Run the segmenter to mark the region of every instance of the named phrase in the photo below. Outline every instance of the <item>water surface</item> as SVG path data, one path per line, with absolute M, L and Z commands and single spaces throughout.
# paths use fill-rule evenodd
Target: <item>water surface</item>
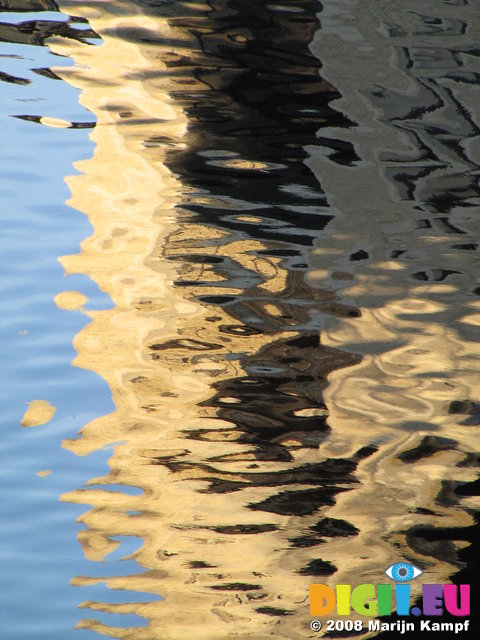
M 39 356 L 53 382 L 48 394 L 45 376 L 38 390 L 20 383 L 15 412 L 22 417 L 21 403 L 36 398 L 92 410 L 70 429 L 55 430 L 55 420 L 31 433 L 50 433 L 46 448 L 57 460 L 60 442 L 83 476 L 78 482 L 66 468 L 59 490 L 62 512 L 81 504 L 79 540 L 87 565 L 71 571 L 72 584 L 86 590 L 81 612 L 68 611 L 81 629 L 119 638 L 318 638 L 310 629 L 308 583 L 381 583 L 388 565 L 403 559 L 424 570 L 423 582 L 473 581 L 478 465 L 478 401 L 475 384 L 478 367 L 478 224 L 474 213 L 478 200 L 476 67 L 479 12 L 467 2 L 432 3 L 314 2 L 125 2 L 63 2 L 57 23 L 4 30 L 10 40 L 27 47 L 49 45 L 42 78 L 67 91 L 80 90 L 79 101 L 55 112 L 42 104 L 26 112 L 9 112 L 21 126 L 59 136 L 63 171 L 70 194 L 54 196 L 85 231 L 55 243 L 46 267 L 61 276 L 57 255 L 72 285 L 52 286 L 43 296 L 58 317 L 50 321 L 62 368 L 51 367 L 45 329 Z M 66 146 L 68 134 L 88 145 L 87 132 L 94 147 L 85 152 Z M 89 467 L 108 448 L 108 466 Z M 29 9 L 55 11 L 54 3 L 32 3 Z M 21 372 L 32 366 L 31 353 L 16 365 Z M 76 393 L 64 390 L 69 376 L 76 379 Z M 48 179 L 68 191 L 48 166 Z M 105 584 L 113 598 L 94 591 Z M 56 338 L 64 332 L 66 345 L 61 349 Z

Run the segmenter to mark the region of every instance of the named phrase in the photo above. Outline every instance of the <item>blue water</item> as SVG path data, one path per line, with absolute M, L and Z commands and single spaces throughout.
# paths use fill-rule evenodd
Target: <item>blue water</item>
M 74 174 L 73 162 L 92 156 L 93 147 L 86 129 L 53 128 L 11 116 L 25 115 L 48 116 L 76 122 L 92 122 L 93 116 L 78 103 L 78 91 L 64 82 L 40 76 L 31 69 L 71 65 L 71 60 L 51 54 L 47 47 L 4 43 L 0 44 L 0 71 L 31 81 L 27 84 L 1 83 L 0 127 L 2 155 L 0 159 L 1 233 L 0 237 L 1 269 L 0 324 L 1 336 L 1 466 L 1 586 L 0 637 L 4 640 L 64 640 L 71 637 L 80 640 L 98 638 L 98 634 L 85 630 L 72 630 L 80 618 L 94 617 L 119 627 L 143 624 L 136 616 L 81 612 L 77 608 L 83 600 L 96 600 L 106 590 L 110 599 L 116 594 L 101 584 L 81 588 L 68 585 L 73 576 L 93 573 L 76 538 L 81 525 L 75 521 L 86 507 L 58 501 L 62 494 L 82 486 L 90 478 L 106 473 L 111 448 L 80 459 L 60 446 L 63 438 L 72 438 L 85 423 L 114 409 L 108 386 L 97 374 L 70 365 L 76 354 L 71 341 L 88 320 L 82 313 L 58 309 L 52 298 L 64 290 L 79 290 L 89 298 L 86 309 L 110 308 L 112 302 L 87 276 L 74 275 L 66 277 L 57 256 L 77 252 L 81 241 L 92 233 L 86 216 L 64 204 L 70 194 L 63 177 Z M 27 430 L 19 425 L 28 403 L 35 399 L 47 400 L 58 409 L 49 424 Z M 98 577 L 140 572 L 135 561 L 121 561 L 116 552 L 108 563 L 96 565 Z M 47 11 L 43 14 L 0 14 L 0 22 L 13 23 L 33 19 L 65 21 L 66 15 Z M 35 475 L 44 469 L 52 472 L 46 478 Z M 121 544 L 122 556 L 132 547 Z

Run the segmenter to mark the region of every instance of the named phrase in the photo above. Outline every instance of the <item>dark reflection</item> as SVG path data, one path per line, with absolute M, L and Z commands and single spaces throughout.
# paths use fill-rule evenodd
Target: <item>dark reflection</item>
M 9 83 L 21 85 L 25 85 L 30 84 L 31 81 L 27 79 L 15 76 L 12 75 L 6 72 L 0 72 L 0 81 L 6 82 Z
M 184 209 L 196 213 L 196 223 L 212 224 L 256 239 L 288 242 L 288 246 L 309 246 L 332 217 L 320 185 L 303 161 L 307 156 L 304 146 L 313 142 L 322 124 L 348 126 L 348 120 L 329 107 L 329 102 L 340 95 L 319 75 L 321 63 L 307 48 L 319 26 L 316 14 L 321 6 L 316 2 L 304 0 L 295 3 L 294 13 L 259 2 L 209 2 L 201 12 L 195 2 L 183 2 L 181 18 L 176 3 L 166 2 L 156 11 L 167 17 L 172 28 L 181 30 L 187 41 L 161 40 L 162 45 L 168 45 L 184 51 L 162 57 L 172 84 L 171 96 L 187 111 L 189 119 L 188 148 L 169 155 L 168 165 L 180 175 L 185 186 L 191 187 Z M 153 34 L 117 30 L 113 36 L 144 41 L 153 39 Z M 250 223 L 239 214 L 253 212 L 262 219 Z
M 306 334 L 299 338 L 272 342 L 253 355 L 242 359 L 242 366 L 250 376 L 231 379 L 212 384 L 217 393 L 207 405 L 217 407 L 219 416 L 234 423 L 245 434 L 239 437 L 239 441 L 255 445 L 255 458 L 265 460 L 289 460 L 291 456 L 282 444 L 282 440 L 297 439 L 300 446 L 316 448 L 328 434 L 327 411 L 322 398 L 322 390 L 326 387 L 328 374 L 333 370 L 360 362 L 359 358 L 321 346 L 318 335 Z M 316 415 L 302 417 L 302 410 L 319 410 Z M 238 399 L 240 404 L 227 405 L 230 397 Z
M 0 21 L 0 42 L 7 42 L 21 44 L 44 46 L 47 38 L 54 36 L 59 36 L 73 39 L 88 44 L 88 40 L 99 36 L 90 28 L 75 28 L 76 24 L 88 25 L 88 21 L 84 18 L 70 15 L 67 20 L 55 20 L 51 18 L 47 20 L 20 20 L 14 24 Z M 60 13 L 58 4 L 52 0 L 0 0 L 0 10 L 6 12 L 25 13 L 51 11 Z
M 306 286 L 302 275 L 310 266 L 306 249 L 319 239 L 333 216 L 326 193 L 306 163 L 306 145 L 323 144 L 329 160 L 339 166 L 352 169 L 364 162 L 351 142 L 322 137 L 322 127 L 347 128 L 354 123 L 330 107 L 330 101 L 340 97 L 338 91 L 321 77 L 321 64 L 308 50 L 318 25 L 316 2 L 297 2 L 295 14 L 255 2 L 211 2 L 203 13 L 192 3 L 184 3 L 182 18 L 172 15 L 171 3 L 163 5 L 170 24 L 183 32 L 184 40 L 166 42 L 176 50 L 164 58 L 171 94 L 189 116 L 186 149 L 171 149 L 166 164 L 179 176 L 185 189 L 181 235 L 171 238 L 162 254 L 178 266 L 177 287 L 200 302 L 221 308 L 221 316 L 210 318 L 217 327 L 218 342 L 196 343 L 176 340 L 150 347 L 154 351 L 173 350 L 171 357 L 194 362 L 195 352 L 209 350 L 221 361 L 232 346 L 225 339 L 269 337 L 269 342 L 248 353 L 235 353 L 243 375 L 211 383 L 215 394 L 201 405 L 233 425 L 231 430 L 184 429 L 186 439 L 223 443 L 224 453 L 193 462 L 172 458 L 155 461 L 175 473 L 195 470 L 195 478 L 205 482 L 204 494 L 232 493 L 254 487 L 272 487 L 272 495 L 247 505 L 251 510 L 295 518 L 312 518 L 321 508 L 334 505 L 339 493 L 350 491 L 357 483 L 357 461 L 377 451 L 371 447 L 351 459 L 335 458 L 316 464 L 298 465 L 295 460 L 296 450 L 320 447 L 329 436 L 328 411 L 322 394 L 330 372 L 361 363 L 361 357 L 321 345 L 321 325 L 314 322 L 319 313 L 347 318 L 361 315 L 357 309 L 341 304 L 332 292 Z M 476 176 L 478 166 L 463 144 L 478 135 L 478 128 L 468 109 L 463 109 L 452 87 L 476 81 L 470 74 L 460 72 L 463 51 L 421 46 L 398 49 L 399 69 L 417 79 L 418 91 L 409 95 L 379 84 L 363 91 L 379 115 L 378 120 L 404 132 L 414 150 L 408 160 L 380 149 L 384 178 L 393 186 L 400 201 L 411 202 L 418 212 L 418 229 L 431 229 L 446 234 L 466 235 L 467 231 L 454 215 L 459 207 L 472 208 L 480 193 Z M 312 558 L 296 568 L 301 575 L 330 576 L 336 572 L 335 564 L 314 555 L 327 538 L 358 536 L 360 530 L 347 520 L 324 518 L 288 540 L 291 549 L 312 549 Z M 459 555 L 453 540 L 471 540 L 473 528 L 427 529 L 415 526 L 405 531 L 405 547 L 422 557 L 458 566 Z M 425 434 L 417 445 L 400 452 L 396 458 L 408 466 L 447 452 L 458 451 L 457 439 Z M 466 24 L 457 19 L 436 19 L 416 13 L 414 36 L 463 36 Z M 440 259 L 417 271 L 407 263 L 413 282 L 450 283 L 465 271 L 442 265 Z M 475 495 L 477 484 L 456 488 L 444 483 L 433 503 L 444 509 L 458 506 L 460 495 Z M 283 284 L 270 290 L 257 260 L 268 260 Z M 352 247 L 347 260 L 354 264 L 379 259 L 366 247 Z M 219 228 L 225 234 L 213 241 L 188 232 L 189 225 Z M 403 420 L 404 430 L 437 431 L 434 422 Z M 223 582 L 214 589 L 257 590 L 259 585 Z M 423 311 L 417 316 L 408 311 L 409 321 L 440 320 L 437 309 L 430 316 Z M 229 441 L 251 446 L 242 454 L 224 452 Z M 393 260 L 409 261 L 409 246 L 391 250 Z M 451 245 L 454 252 L 477 250 L 477 242 Z M 288 610 L 265 607 L 264 614 L 283 617 Z M 248 473 L 227 468 L 239 462 L 250 463 Z M 155 43 L 153 34 L 137 33 L 139 40 Z M 225 311 L 236 321 L 231 326 L 221 323 Z M 401 37 L 401 27 L 390 26 L 391 37 Z M 277 463 L 283 468 L 263 470 L 265 463 Z M 263 534 L 264 527 L 248 531 Z M 278 335 L 295 330 L 296 336 Z M 118 35 L 133 38 L 132 31 Z
M 456 441 L 451 439 L 438 437 L 439 436 L 425 436 L 417 447 L 401 453 L 398 458 L 404 462 L 412 463 L 427 457 L 431 457 L 437 452 L 456 448 Z
M 146 138 L 145 145 L 168 146 L 167 166 L 178 175 L 184 190 L 179 228 L 157 254 L 173 263 L 180 276 L 174 283 L 184 296 L 213 307 L 202 340 L 191 330 L 182 337 L 149 344 L 149 358 L 175 369 L 192 368 L 206 356 L 219 364 L 226 359 L 238 362 L 240 375 L 212 381 L 212 398 L 199 403 L 199 411 L 226 421 L 232 428 L 184 428 L 183 439 L 215 444 L 209 456 L 199 460 L 185 452 L 153 458 L 152 463 L 166 467 L 179 481 L 192 477 L 203 482 L 198 492 L 210 496 L 269 489 L 267 498 L 246 497 L 245 508 L 266 515 L 264 524 L 244 525 L 238 512 L 238 524 L 210 526 L 215 532 L 230 536 L 260 535 L 280 529 L 268 521 L 268 513 L 313 524 L 300 536 L 293 535 L 300 523 L 286 528 L 283 544 L 293 550 L 312 550 L 308 559 L 299 557 L 295 572 L 304 576 L 329 576 L 336 572 L 335 564 L 319 557 L 314 547 L 329 538 L 355 536 L 359 530 L 347 521 L 331 518 L 314 519 L 320 508 L 335 505 L 336 497 L 358 484 L 355 474 L 358 463 L 376 451 L 366 446 L 348 460 L 340 457 L 302 464 L 297 458 L 301 450 L 316 452 L 329 435 L 328 412 L 322 395 L 330 372 L 360 363 L 360 357 L 322 345 L 320 338 L 321 314 L 359 318 L 359 309 L 340 303 L 333 292 L 309 287 L 304 280 L 309 258 L 306 252 L 333 216 L 318 180 L 305 163 L 306 149 L 323 125 L 349 126 L 348 120 L 328 105 L 339 94 L 320 75 L 321 62 L 309 52 L 309 45 L 318 26 L 318 3 L 307 0 L 295 3 L 294 13 L 258 2 L 211 1 L 205 11 L 192 2 L 182 3 L 182 17 L 178 17 L 178 5 L 169 1 L 156 9 L 182 37 L 161 43 L 176 49 L 161 56 L 168 70 L 151 74 L 167 80 L 172 97 L 187 113 L 189 126 L 183 149 L 174 149 L 159 135 Z M 225 582 L 220 574 L 210 590 L 262 593 L 258 597 L 274 599 L 265 583 Z M 112 30 L 111 37 L 155 43 L 155 34 L 125 28 Z M 356 159 L 349 145 L 337 145 L 334 150 L 337 161 L 349 164 Z M 287 609 L 264 605 L 255 611 L 276 618 L 293 613 Z M 197 570 L 211 566 L 208 555 L 195 560 Z M 138 122 L 134 113 L 126 114 L 123 124 Z M 216 240 L 208 236 L 210 226 L 221 232 Z M 361 250 L 351 260 L 365 259 Z
M 354 475 L 358 459 L 373 452 L 367 450 L 352 460 L 334 459 L 316 464 L 297 465 L 292 453 L 303 448 L 316 450 L 329 434 L 328 413 L 322 395 L 330 371 L 359 363 L 359 357 L 321 345 L 317 321 L 319 312 L 355 318 L 360 311 L 340 303 L 333 293 L 306 286 L 302 273 L 309 267 L 304 248 L 309 247 L 332 217 L 318 180 L 305 163 L 305 146 L 315 140 L 316 132 L 325 122 L 347 127 L 348 121 L 328 105 L 339 93 L 320 77 L 320 63 L 307 48 L 318 26 L 316 2 L 295 2 L 295 12 L 278 10 L 257 2 L 211 2 L 203 13 L 195 3 L 182 3 L 182 17 L 176 17 L 177 7 L 168 2 L 158 9 L 168 16 L 169 24 L 182 32 L 183 40 L 167 43 L 185 52 L 162 56 L 172 88 L 170 93 L 188 114 L 189 126 L 185 149 L 169 151 L 167 164 L 180 178 L 186 192 L 182 207 L 195 227 L 190 232 L 188 220 L 163 249 L 163 255 L 175 263 L 182 277 L 174 284 L 204 304 L 223 307 L 236 324 L 222 324 L 223 315 L 210 318 L 209 336 L 217 335 L 215 342 L 186 338 L 150 345 L 151 357 L 194 363 L 201 353 L 209 352 L 220 361 L 243 340 L 269 336 L 266 344 L 235 356 L 245 374 L 211 383 L 215 395 L 201 404 L 232 425 L 232 430 L 190 429 L 183 431 L 186 439 L 221 443 L 222 454 L 214 453 L 206 460 L 186 461 L 176 457 L 155 460 L 175 473 L 195 472 L 195 476 L 206 481 L 205 493 L 226 493 L 254 487 L 272 487 L 271 496 L 247 505 L 252 510 L 297 517 L 315 514 L 320 507 L 334 504 L 336 495 L 357 482 Z M 336 566 L 317 557 L 298 570 L 305 575 L 331 575 Z M 198 225 L 213 226 L 226 234 L 216 242 L 194 236 Z M 271 525 L 266 524 L 248 528 L 243 525 L 215 528 L 225 533 L 262 533 Z M 115 31 L 114 36 L 152 41 L 152 34 Z M 242 453 L 228 453 L 228 443 L 251 446 Z M 348 158 L 351 149 L 336 149 L 337 156 Z M 281 468 L 262 471 L 263 464 L 278 463 Z M 284 611 L 266 607 L 268 615 L 285 615 Z M 239 472 L 236 466 L 243 461 L 252 471 Z M 262 273 L 261 264 L 268 264 L 274 275 Z M 270 278 L 279 283 L 273 292 L 268 289 Z M 306 489 L 288 490 L 289 485 L 309 485 Z M 352 524 L 343 523 L 351 536 L 356 531 Z M 239 255 L 234 248 L 236 242 L 244 244 Z M 242 585 L 214 587 L 244 589 Z M 287 330 L 291 337 L 276 337 Z M 292 540 L 292 547 L 306 546 Z
M 53 36 L 58 36 L 72 39 L 87 44 L 89 39 L 98 38 L 98 35 L 90 29 L 77 29 L 74 25 L 79 22 L 83 23 L 85 21 L 71 16 L 67 21 L 59 20 L 36 20 L 21 22 L 14 24 L 0 22 L 0 42 L 7 42 L 28 45 L 46 46 L 46 40 Z
M 2 11 L 19 12 L 57 11 L 59 10 L 58 4 L 53 0 L 0 0 L 0 8 Z
M 47 78 L 57 80 L 61 80 L 61 78 L 50 69 L 48 68 L 39 68 L 35 69 L 31 69 L 37 74 L 43 76 Z
M 480 189 L 474 173 L 479 166 L 465 141 L 479 135 L 480 129 L 468 107 L 462 103 L 462 93 L 467 85 L 478 84 L 478 74 L 458 69 L 464 66 L 465 56 L 478 56 L 477 46 L 462 46 L 457 49 L 442 46 L 421 46 L 396 47 L 401 68 L 416 81 L 417 91 L 414 97 L 380 84 L 364 93 L 381 115 L 380 120 L 400 129 L 409 137 L 415 150 L 415 156 L 408 160 L 382 154 L 382 160 L 391 163 L 386 171 L 402 198 L 417 201 L 420 209 L 432 213 L 434 222 L 449 226 L 449 217 L 435 217 L 439 214 L 449 214 L 457 207 L 475 207 L 474 199 L 479 197 Z M 466 33 L 466 24 L 458 20 L 444 20 L 436 19 L 435 35 L 447 36 L 460 35 Z M 425 31 L 412 32 L 417 36 L 433 35 L 434 17 L 414 14 L 419 23 L 432 25 Z M 461 229 L 457 229 L 456 233 L 466 233 Z M 410 35 L 406 30 L 401 36 Z

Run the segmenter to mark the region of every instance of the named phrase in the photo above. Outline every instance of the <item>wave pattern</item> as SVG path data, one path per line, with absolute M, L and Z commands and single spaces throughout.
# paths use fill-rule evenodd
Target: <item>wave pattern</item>
M 455 573 L 474 582 L 475 570 L 464 568 L 473 556 L 467 545 L 476 540 L 478 456 L 477 406 L 478 344 L 478 220 L 474 212 L 478 202 L 478 154 L 474 145 L 478 135 L 478 102 L 475 98 L 478 14 L 473 4 L 462 2 L 443 3 L 441 8 L 422 3 L 331 2 L 326 3 L 321 17 L 322 27 L 311 46 L 323 63 L 322 74 L 343 96 L 331 105 L 356 124 L 346 130 L 330 126 L 321 131 L 320 146 L 311 146 L 309 163 L 321 177 L 323 188 L 337 215 L 327 228 L 329 242 L 318 241 L 307 278 L 310 285 L 333 290 L 361 309 L 361 318 L 328 320 L 322 337 L 324 344 L 357 354 L 363 360 L 355 370 L 332 372 L 325 396 L 333 434 L 327 447 L 345 456 L 361 443 L 378 446 L 377 453 L 358 472 L 362 487 L 344 498 L 331 511 L 336 515 L 348 514 L 361 532 L 356 541 L 363 545 L 366 566 L 375 566 L 382 557 L 378 547 L 387 542 L 397 553 L 425 569 L 433 582 L 449 578 Z M 341 144 L 349 147 L 349 163 L 339 160 L 336 148 Z M 368 525 L 358 525 L 364 514 L 368 514 Z
M 105 563 L 122 535 L 144 541 L 133 556 L 144 569 L 136 575 L 74 578 L 75 585 L 105 582 L 112 588 L 155 593 L 165 599 L 159 602 L 113 604 L 89 601 L 83 606 L 94 611 L 138 614 L 148 619 L 147 628 L 116 628 L 88 618 L 80 625 L 117 638 L 195 638 L 309 638 L 308 582 L 378 582 L 387 566 L 403 557 L 423 568 L 430 583 L 448 578 L 463 565 L 476 507 L 478 408 L 473 377 L 478 371 L 477 222 L 471 211 L 478 200 L 475 99 L 478 16 L 469 3 L 448 2 L 432 14 L 431 3 L 341 0 L 270 3 L 246 0 L 62 3 L 63 10 L 84 16 L 104 43 L 99 47 L 58 34 L 48 42 L 54 52 L 74 58 L 77 66 L 52 71 L 82 90 L 81 103 L 98 118 L 91 135 L 97 146 L 93 158 L 76 164 L 80 175 L 67 178 L 72 194 L 71 205 L 87 214 L 94 230 L 78 254 L 60 258 L 68 273 L 87 273 L 114 300 L 115 309 L 87 312 L 93 321 L 76 336 L 77 365 L 99 372 L 111 386 L 116 412 L 91 422 L 65 446 L 81 456 L 117 442 L 109 474 L 62 498 L 90 506 L 79 539 L 88 558 Z M 140 487 L 141 495 L 114 491 L 112 486 Z

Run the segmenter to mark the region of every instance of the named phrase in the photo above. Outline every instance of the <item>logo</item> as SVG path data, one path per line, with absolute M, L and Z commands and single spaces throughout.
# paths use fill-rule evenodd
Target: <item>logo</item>
M 406 562 L 398 562 L 387 568 L 385 573 L 395 584 L 388 583 L 380 584 L 363 584 L 353 587 L 349 584 L 337 584 L 335 589 L 323 584 L 310 584 L 310 611 L 313 616 L 324 616 L 336 612 L 340 616 L 349 616 L 353 612 L 367 617 L 389 616 L 394 612 L 400 616 L 442 616 L 446 611 L 453 616 L 470 616 L 470 584 L 422 584 L 422 606 L 411 608 L 411 586 L 409 582 L 423 573 L 420 569 Z

